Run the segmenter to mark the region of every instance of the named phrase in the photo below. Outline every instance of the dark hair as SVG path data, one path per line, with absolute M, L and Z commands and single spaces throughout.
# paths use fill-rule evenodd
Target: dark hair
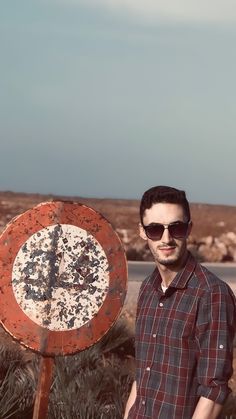
M 143 223 L 143 218 L 145 210 L 151 208 L 153 204 L 158 203 L 170 203 L 177 204 L 181 205 L 183 209 L 188 222 L 190 219 L 190 211 L 189 204 L 187 200 L 185 192 L 172 187 L 166 186 L 156 186 L 147 190 L 143 195 L 140 204 L 140 215 L 141 223 Z

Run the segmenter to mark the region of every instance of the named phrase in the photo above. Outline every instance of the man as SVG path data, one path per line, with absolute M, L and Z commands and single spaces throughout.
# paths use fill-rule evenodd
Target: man
M 233 343 L 236 321 L 236 305 L 232 290 L 223 282 L 196 261 L 187 249 L 187 240 L 192 228 L 189 205 L 184 191 L 164 186 L 158 186 L 150 189 L 144 193 L 140 206 L 140 237 L 146 240 L 154 259 L 156 267 L 153 273 L 142 283 L 138 299 L 136 325 L 136 377 L 127 404 L 124 418 L 135 419 L 214 419 L 219 416 L 222 406 L 229 392 L 228 381 L 232 374 L 232 361 Z

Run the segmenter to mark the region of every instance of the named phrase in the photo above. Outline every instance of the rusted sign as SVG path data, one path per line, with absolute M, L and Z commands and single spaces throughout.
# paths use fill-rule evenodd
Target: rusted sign
M 5 329 L 16 339 L 28 347 L 44 355 L 50 356 L 73 353 L 82 350 L 91 345 L 101 338 L 115 321 L 123 305 L 126 293 L 127 275 L 127 265 L 124 251 L 120 240 L 107 220 L 99 213 L 85 205 L 69 202 L 56 201 L 41 204 L 12 220 L 0 237 L 0 319 Z

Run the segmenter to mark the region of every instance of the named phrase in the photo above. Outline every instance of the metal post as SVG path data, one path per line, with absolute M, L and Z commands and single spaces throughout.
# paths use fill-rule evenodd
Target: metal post
M 34 406 L 33 419 L 46 419 L 48 412 L 48 407 L 50 391 L 52 379 L 54 363 L 54 358 L 48 357 L 43 357 L 42 355 L 40 362 L 40 366 L 38 383 L 35 402 Z

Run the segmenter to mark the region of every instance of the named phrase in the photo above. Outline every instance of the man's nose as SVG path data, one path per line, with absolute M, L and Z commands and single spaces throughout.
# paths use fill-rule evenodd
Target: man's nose
M 171 241 L 172 241 L 172 237 L 169 232 L 168 226 L 165 226 L 163 234 L 162 233 L 161 241 L 167 243 Z

